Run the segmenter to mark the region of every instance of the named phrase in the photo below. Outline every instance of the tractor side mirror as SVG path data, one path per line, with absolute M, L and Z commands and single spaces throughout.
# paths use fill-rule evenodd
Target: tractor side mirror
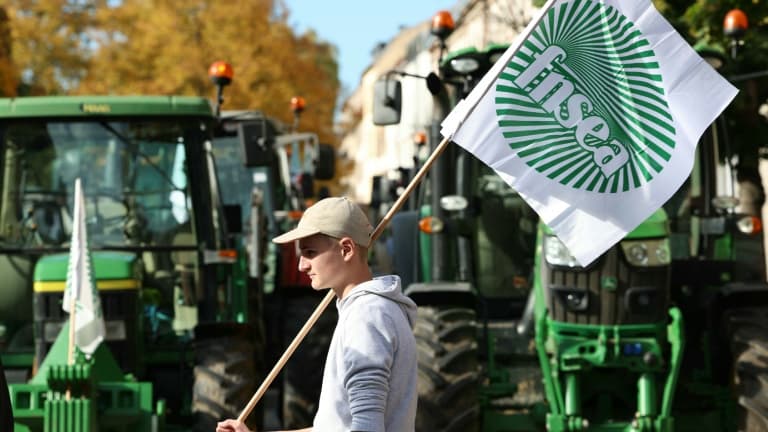
M 317 180 L 329 180 L 333 178 L 335 174 L 335 150 L 331 145 L 319 143 L 318 152 L 315 167 L 314 175 Z
M 439 94 L 443 89 L 443 84 L 441 79 L 434 72 L 430 72 L 426 78 L 426 83 L 428 91 L 434 96 Z
M 383 126 L 397 124 L 400 122 L 401 114 L 402 90 L 400 81 L 387 78 L 374 83 L 373 118 L 374 125 Z
M 274 133 L 270 128 L 266 119 L 259 119 L 261 120 L 247 121 L 238 123 L 238 128 L 237 132 L 242 151 L 243 160 L 246 167 L 268 166 L 274 162 L 275 157 L 273 149 Z

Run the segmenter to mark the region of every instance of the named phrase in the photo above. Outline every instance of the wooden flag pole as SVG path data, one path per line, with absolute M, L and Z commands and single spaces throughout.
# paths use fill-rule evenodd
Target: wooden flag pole
M 244 422 L 281 370 L 320 316 L 336 295 L 332 289 L 323 299 L 287 348 L 246 406 L 238 417 L 239 421 Z M 403 205 L 407 199 L 429 170 L 438 156 L 442 153 L 450 142 L 449 136 L 441 141 L 396 201 L 383 218 L 371 235 L 369 246 L 373 244 L 387 226 L 393 216 Z

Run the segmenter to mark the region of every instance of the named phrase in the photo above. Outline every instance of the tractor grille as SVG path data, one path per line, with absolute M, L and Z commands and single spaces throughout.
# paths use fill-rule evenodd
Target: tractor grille
M 551 317 L 556 321 L 578 324 L 593 325 L 613 325 L 651 323 L 662 321 L 666 317 L 669 300 L 669 266 L 657 267 L 630 267 L 618 245 L 612 248 L 587 268 L 568 268 L 551 266 L 542 258 L 541 278 L 547 297 L 547 304 Z
M 125 371 L 135 372 L 139 335 L 137 335 L 141 318 L 138 308 L 138 292 L 135 288 L 127 290 L 112 290 L 100 291 L 100 295 L 106 330 L 105 341 L 118 363 Z M 62 292 L 35 292 L 34 304 L 35 348 L 36 357 L 40 362 L 48 352 L 56 339 L 61 328 L 68 318 L 68 314 L 62 310 Z

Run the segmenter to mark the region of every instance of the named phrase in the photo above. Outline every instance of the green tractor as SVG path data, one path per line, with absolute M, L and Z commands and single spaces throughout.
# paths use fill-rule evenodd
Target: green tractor
M 733 187 L 736 182 L 725 123 L 721 117 L 707 130 L 698 146 L 694 168 L 686 183 L 662 208 L 589 266 L 582 268 L 516 192 L 487 167 L 458 146 L 448 146 L 433 165 L 413 211 L 400 212 L 391 222 L 394 267 L 420 308 L 415 333 L 420 346 L 418 431 L 694 431 L 768 431 L 766 340 L 768 301 L 761 221 L 756 215 L 737 213 Z M 425 78 L 435 103 L 430 138 L 433 149 L 440 140 L 439 124 L 455 104 L 475 86 L 507 46 L 491 46 L 484 50 L 469 48 L 447 54 L 440 62 L 440 71 Z M 393 70 L 375 85 L 374 123 L 382 125 L 398 123 L 402 98 L 399 82 L 391 75 L 408 75 Z M 433 28 L 433 33 L 444 38 L 446 33 Z
M 223 205 L 211 145 L 216 121 L 208 99 L 191 97 L 129 96 L 60 96 L 0 99 L 0 141 L 2 160 L 0 219 L 0 273 L 6 282 L 0 300 L 0 352 L 10 388 L 16 426 L 18 431 L 89 431 L 212 430 L 220 418 L 237 416 L 259 384 L 255 362 L 264 348 L 253 336 L 258 304 L 250 300 L 237 238 L 241 223 L 239 207 Z M 82 178 L 90 249 L 106 327 L 105 340 L 89 360 L 80 353 L 73 365 L 67 360 L 67 321 L 61 305 L 66 278 L 72 223 L 74 179 Z
M 536 345 L 542 368 L 549 407 L 547 422 L 548 430 L 647 431 L 768 431 L 768 404 L 764 399 L 768 383 L 768 366 L 765 362 L 768 285 L 765 281 L 765 258 L 760 220 L 756 215 L 738 214 L 732 188 L 736 174 L 728 163 L 727 132 L 721 119 L 711 126 L 698 145 L 694 168 L 688 180 L 661 209 L 586 268 L 579 266 L 555 236 L 544 225 L 539 228 L 539 252 L 535 289 Z
M 333 179 L 335 159 L 333 146 L 320 143 L 315 133 L 291 131 L 279 121 L 256 111 L 239 111 L 225 110 L 220 113 L 214 133 L 213 146 L 224 203 L 241 208 L 244 223 L 242 248 L 246 251 L 248 264 L 247 273 L 255 287 L 249 293 L 260 298 L 262 329 L 255 334 L 263 340 L 267 348 L 259 362 L 259 370 L 265 372 L 272 367 L 322 298 L 322 294 L 313 290 L 307 276 L 298 271 L 298 260 L 294 245 L 273 245 L 270 239 L 294 227 L 310 200 L 318 198 L 322 191 L 314 181 Z M 263 419 L 267 427 L 299 428 L 310 426 L 317 408 L 322 374 L 320 373 L 336 321 L 334 309 L 324 313 L 305 340 L 286 365 L 273 388 L 269 389 L 261 406 L 269 406 L 269 412 L 279 414 Z M 318 373 L 307 377 L 306 370 L 318 369 Z M 297 117 L 301 109 L 294 108 Z

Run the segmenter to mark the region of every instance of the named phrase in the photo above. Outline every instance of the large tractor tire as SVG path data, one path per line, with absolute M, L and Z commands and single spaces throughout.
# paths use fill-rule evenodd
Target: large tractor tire
M 418 351 L 418 405 L 416 423 L 416 432 L 476 432 L 479 428 L 479 408 L 478 391 L 480 375 L 476 329 L 476 315 L 473 309 L 435 306 L 437 307 L 419 307 L 418 316 L 414 330 Z
M 738 404 L 738 432 L 768 432 L 768 309 L 762 308 L 749 308 L 731 312 L 729 320 L 731 337 L 730 338 L 734 361 L 732 378 L 734 395 Z
M 219 334 L 197 334 L 202 332 L 196 331 L 196 339 L 194 343 L 194 359 L 195 357 L 192 409 L 194 420 L 193 431 L 208 432 L 215 430 L 217 422 L 229 418 L 237 418 L 242 410 L 249 402 L 262 378 L 257 372 L 255 365 L 256 351 L 264 349 L 255 344 L 248 330 L 249 326 L 232 323 L 216 326 L 221 330 Z M 246 422 L 250 428 L 254 429 L 260 426 L 260 412 L 251 413 Z
M 312 425 L 318 406 L 325 362 L 337 320 L 337 312 L 334 304 L 324 311 L 287 363 L 283 371 L 283 401 L 282 406 L 283 428 L 288 429 L 306 428 Z M 301 296 L 286 299 L 284 311 L 284 340 L 286 346 L 293 340 L 322 299 L 322 296 L 311 295 Z

